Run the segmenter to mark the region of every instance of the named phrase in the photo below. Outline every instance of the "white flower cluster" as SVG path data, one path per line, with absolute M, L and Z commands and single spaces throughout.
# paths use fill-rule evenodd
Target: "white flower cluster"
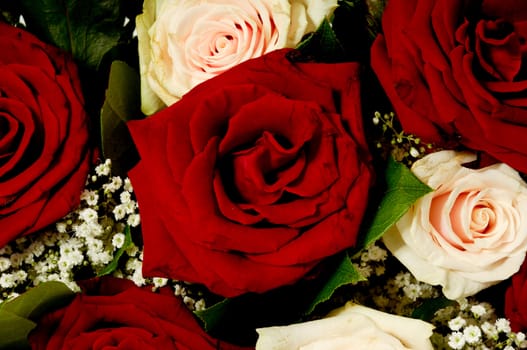
M 385 271 L 384 263 L 389 253 L 384 249 L 375 244 L 371 244 L 360 253 L 358 261 L 354 261 L 353 264 L 362 277 L 368 278 L 372 275 L 379 276 L 383 275 Z
M 527 348 L 526 335 L 520 332 L 515 333 L 511 330 L 510 323 L 506 318 L 497 318 L 491 305 L 474 300 L 461 299 L 455 305 L 444 308 L 436 312 L 435 325 L 443 325 L 445 329 L 448 329 L 448 333 L 440 335 L 437 332 L 433 340 L 436 347 L 440 349 L 471 350 L 505 349 L 504 350 L 522 349 Z
M 366 248 L 352 258 L 353 265 L 362 276 L 369 280 L 357 282 L 346 294 L 343 299 L 350 298 L 360 304 L 371 307 L 384 312 L 410 317 L 417 308 L 434 299 L 438 300 L 442 294 L 439 288 L 426 283 L 418 282 L 403 266 L 398 263 L 379 241 Z M 527 348 L 526 334 L 512 332 L 508 319 L 497 317 L 495 311 L 490 304 L 480 302 L 473 298 L 456 301 L 436 311 L 434 318 L 430 321 L 436 326 L 432 340 L 435 349 L 454 350 L 473 350 L 500 349 L 507 350 Z
M 91 277 L 106 267 L 114 258 L 115 251 L 122 247 L 126 239 L 124 232 L 127 226 L 132 227 L 138 226 L 140 222 L 137 203 L 133 198 L 133 190 L 128 178 L 123 180 L 119 177 L 111 175 L 111 161 L 107 160 L 95 168 L 95 174 L 89 176 L 85 189 L 81 195 L 81 202 L 78 208 L 51 227 L 40 233 L 18 239 L 14 242 L 0 249 L 0 277 L 1 299 L 14 297 L 28 288 L 46 281 L 61 281 L 74 291 L 80 290 L 75 279 Z M 114 212 L 116 207 L 124 207 L 124 215 L 110 217 L 106 214 Z M 138 249 L 131 244 L 126 251 L 130 258 L 134 257 Z
M 116 176 L 112 176 L 111 161 L 108 159 L 95 167 L 94 173 L 90 175 L 80 199 L 80 206 L 50 228 L 40 233 L 18 239 L 14 242 L 0 249 L 0 300 L 14 298 L 27 289 L 46 281 L 61 281 L 74 291 L 80 291 L 76 280 L 93 277 L 105 269 L 115 258 L 116 252 L 122 248 L 122 254 L 117 268 L 112 272 L 113 276 L 132 280 L 138 286 L 153 285 L 152 290 L 168 285 L 172 287 L 176 295 L 180 296 L 188 307 L 193 310 L 204 309 L 205 303 L 201 291 L 195 291 L 190 285 L 161 278 L 145 279 L 142 274 L 142 250 L 125 233 L 140 224 L 138 205 L 133 194 L 133 189 L 129 179 Z

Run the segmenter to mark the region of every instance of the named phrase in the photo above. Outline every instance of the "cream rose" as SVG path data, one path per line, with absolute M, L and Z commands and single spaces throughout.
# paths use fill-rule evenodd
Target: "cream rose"
M 174 103 L 184 94 L 198 84 L 248 59 L 260 56 L 275 49 L 297 46 L 303 35 L 315 30 L 325 17 L 330 15 L 337 4 L 337 0 L 144 0 L 143 13 L 137 17 L 136 22 L 139 45 L 142 109 L 145 114 L 150 115 L 167 105 Z
M 326 349 L 331 350 L 364 349 L 423 350 L 432 349 L 432 345 L 429 339 L 432 334 L 433 326 L 423 321 L 389 314 L 351 303 L 331 312 L 326 318 L 287 326 L 263 328 L 257 329 L 259 336 L 256 346 L 256 350 L 305 350 Z
M 441 285 L 446 298 L 455 299 L 472 295 L 511 276 L 518 270 L 524 259 L 527 248 L 527 186 L 515 170 L 504 164 L 497 164 L 477 170 L 467 168 L 461 165 L 475 160 L 475 156 L 467 153 L 457 153 L 453 151 L 443 151 L 428 155 L 413 165 L 411 172 L 435 190 L 417 201 L 413 206 L 383 237 L 384 242 L 388 248 L 410 271 L 419 280 L 434 285 Z

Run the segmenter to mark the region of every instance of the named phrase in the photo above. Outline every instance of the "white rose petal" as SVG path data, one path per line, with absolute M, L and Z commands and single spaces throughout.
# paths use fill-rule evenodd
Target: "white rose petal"
M 214 0 L 144 0 L 143 13 L 137 17 L 136 23 L 139 45 L 142 108 L 144 113 L 149 115 L 175 102 L 196 85 L 229 69 L 242 62 L 280 48 L 296 46 L 304 35 L 315 30 L 325 17 L 329 16 L 337 5 L 337 0 L 232 0 L 228 1 Z
M 431 154 L 416 162 L 412 168 L 415 175 L 435 190 L 418 200 L 413 206 L 383 237 L 386 246 L 412 273 L 418 280 L 434 285 L 442 285 L 445 296 L 451 299 L 456 299 L 472 295 L 509 277 L 517 271 L 524 259 L 527 247 L 527 186 L 515 170 L 504 164 L 497 164 L 477 170 L 462 167 L 463 163 L 473 161 L 476 157 L 467 153 L 457 153 L 453 151 L 443 151 Z
M 347 305 L 330 313 L 327 318 L 287 326 L 263 328 L 257 329 L 259 336 L 256 346 L 256 350 L 299 350 L 322 349 L 342 350 L 351 349 L 391 349 L 396 350 L 411 349 L 420 350 L 433 349 L 429 338 L 432 334 L 433 326 L 423 321 L 389 314 L 355 304 L 349 303 Z

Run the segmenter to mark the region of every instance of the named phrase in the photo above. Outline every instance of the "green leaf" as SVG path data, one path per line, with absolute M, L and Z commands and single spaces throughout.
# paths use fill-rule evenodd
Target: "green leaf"
M 312 58 L 320 62 L 333 62 L 341 60 L 345 53 L 342 46 L 334 32 L 331 24 L 328 19 L 324 19 L 320 25 L 314 33 L 312 33 L 297 46 L 297 48 L 301 53 L 303 57 Z
M 101 270 L 97 275 L 99 277 L 110 274 L 111 273 L 117 269 L 119 262 L 120 259 L 124 252 L 129 248 L 132 243 L 131 233 L 130 231 L 130 227 L 128 224 L 124 230 L 125 240 L 122 246 L 116 252 L 112 261 Z
M 28 29 L 41 39 L 72 53 L 73 57 L 82 64 L 91 68 L 96 68 L 104 54 L 118 43 L 124 31 L 124 16 L 121 12 L 121 0 L 115 0 L 19 0 L 23 15 Z
M 132 68 L 122 61 L 113 61 L 110 70 L 108 88 L 106 94 L 106 98 L 101 111 L 101 127 L 102 151 L 105 158 L 112 159 L 114 168 L 117 175 L 123 175 L 134 164 L 138 157 L 134 144 L 126 124 L 127 121 L 144 117 L 140 109 L 140 81 L 138 73 Z
M 36 327 L 37 324 L 25 318 L 4 310 L 0 310 L 0 349 L 31 349 L 27 339 L 30 332 Z
M 307 315 L 311 314 L 319 304 L 329 300 L 337 289 L 345 285 L 357 283 L 357 282 L 366 280 L 356 269 L 352 263 L 349 256 L 345 254 L 340 264 L 336 270 L 326 283 L 310 305 L 308 307 L 305 313 Z
M 49 310 L 64 305 L 66 300 L 68 303 L 75 294 L 64 283 L 53 281 L 52 281 L 42 283 L 35 287 L 30 289 L 16 298 L 0 304 L 0 311 L 7 311 L 28 319 L 34 320 L 38 318 L 43 314 Z
M 60 282 L 51 281 L 42 283 L 22 294 L 16 298 L 0 304 L 0 349 L 23 349 L 28 348 L 27 337 L 30 331 L 36 327 L 36 321 L 45 313 L 63 306 L 70 302 L 75 294 L 67 286 Z
M 225 299 L 215 304 L 210 307 L 203 310 L 195 311 L 194 313 L 203 323 L 204 329 L 208 332 L 217 327 L 222 321 L 224 316 L 231 305 L 233 299 Z
M 390 157 L 388 161 L 386 172 L 386 177 L 387 189 L 363 242 L 363 246 L 368 246 L 379 238 L 393 225 L 401 218 L 417 199 L 432 191 L 432 189 L 422 182 L 403 164 L 396 161 Z
M 446 307 L 454 305 L 458 302 L 450 300 L 443 296 L 432 299 L 429 299 L 425 301 L 418 307 L 414 310 L 411 316 L 428 322 L 431 321 L 437 311 Z

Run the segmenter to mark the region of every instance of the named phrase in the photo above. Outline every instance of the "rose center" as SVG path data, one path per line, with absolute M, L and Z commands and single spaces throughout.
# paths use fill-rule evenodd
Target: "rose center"
M 305 166 L 305 157 L 303 151 L 298 152 L 285 137 L 268 132 L 264 132 L 262 136 L 251 147 L 232 153 L 233 159 L 232 164 L 234 177 L 234 181 L 237 191 L 244 202 L 256 204 L 271 204 L 283 199 L 285 188 L 288 184 L 298 178 Z
M 482 20 L 477 23 L 475 29 L 475 45 L 474 50 L 480 67 L 493 78 L 499 81 L 513 81 L 520 73 L 522 67 L 523 51 L 522 44 L 526 41 L 521 33 L 517 31 L 514 25 L 502 19 L 496 20 Z
M 492 207 L 489 204 L 485 203 L 483 204 L 479 204 L 475 206 L 471 214 L 471 219 L 470 228 L 473 232 L 484 233 L 486 232 L 494 226 L 496 221 L 496 215 Z
M 218 53 L 219 53 L 229 46 L 233 40 L 233 37 L 230 35 L 224 35 L 226 36 L 222 36 L 216 40 L 215 47 L 215 52 Z

